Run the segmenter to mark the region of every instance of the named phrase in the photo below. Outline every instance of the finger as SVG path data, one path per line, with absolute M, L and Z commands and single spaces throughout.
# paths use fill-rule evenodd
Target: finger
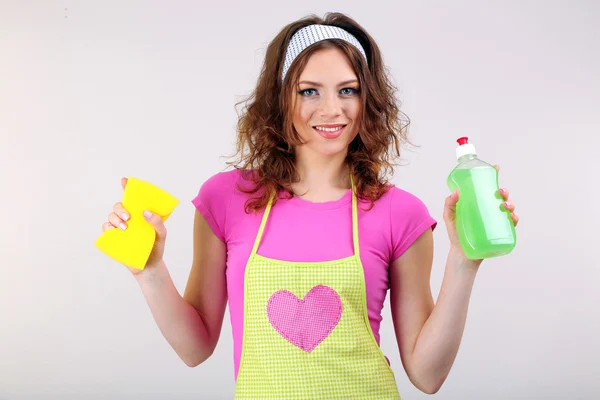
M 512 211 L 510 215 L 512 220 L 513 220 L 515 228 L 518 225 L 519 221 L 519 217 L 513 212 Z
M 458 189 L 456 190 L 446 198 L 445 202 L 445 206 L 447 207 L 451 207 L 455 206 L 459 198 L 459 194 Z
M 123 202 L 117 202 L 113 207 L 113 212 L 119 216 L 122 220 L 126 221 L 130 219 L 130 215 L 127 211 L 122 203 Z
M 499 173 L 500 169 L 500 166 L 498 165 L 494 165 L 494 167 Z
M 510 212 L 514 212 L 515 208 L 515 204 L 511 201 L 507 201 L 503 203 L 503 205 L 504 209 L 510 211 Z
M 115 228 L 111 223 L 107 222 L 106 222 L 102 224 L 102 231 L 104 232 L 110 229 L 114 229 Z
M 118 227 L 122 230 L 126 230 L 127 229 L 127 225 L 116 213 L 112 212 L 111 212 L 108 217 L 108 222 L 114 226 L 114 227 Z
M 444 218 L 449 218 L 453 215 L 451 215 L 454 211 L 459 198 L 459 191 L 455 190 L 452 194 L 447 197 L 445 201 L 444 214 Z
M 498 190 L 499 195 L 500 194 L 504 201 L 508 201 L 509 197 L 509 193 L 507 189 L 502 188 Z
M 126 186 L 128 181 L 128 178 L 124 177 L 122 177 L 121 180 L 121 185 L 124 190 Z
M 144 218 L 153 226 L 155 230 L 157 235 L 157 239 L 162 240 L 166 237 L 166 229 L 163 222 L 162 218 L 158 215 L 146 210 L 143 214 Z

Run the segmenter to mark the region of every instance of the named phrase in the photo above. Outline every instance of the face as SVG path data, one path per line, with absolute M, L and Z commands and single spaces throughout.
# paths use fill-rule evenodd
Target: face
M 337 155 L 345 157 L 349 145 L 358 133 L 360 113 L 360 86 L 356 75 L 350 62 L 342 51 L 337 48 L 326 48 L 317 51 L 311 55 L 305 67 L 300 76 L 298 89 L 296 93 L 293 124 L 300 137 L 305 144 L 298 148 L 296 152 L 310 152 L 329 157 Z

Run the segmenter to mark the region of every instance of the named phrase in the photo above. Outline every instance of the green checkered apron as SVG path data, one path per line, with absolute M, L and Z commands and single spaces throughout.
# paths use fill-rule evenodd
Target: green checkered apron
M 352 208 L 354 255 L 343 259 L 323 262 L 290 262 L 262 257 L 257 252 L 271 208 L 271 201 L 267 206 L 245 270 L 243 344 L 235 394 L 235 399 L 400 399 L 393 372 L 374 338 L 367 315 L 365 281 L 359 251 L 357 199 L 353 182 Z

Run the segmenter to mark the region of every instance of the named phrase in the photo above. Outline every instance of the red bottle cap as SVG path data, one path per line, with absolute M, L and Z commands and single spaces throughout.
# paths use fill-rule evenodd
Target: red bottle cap
M 462 137 L 457 140 L 457 141 L 459 145 L 463 145 L 468 144 L 468 137 Z

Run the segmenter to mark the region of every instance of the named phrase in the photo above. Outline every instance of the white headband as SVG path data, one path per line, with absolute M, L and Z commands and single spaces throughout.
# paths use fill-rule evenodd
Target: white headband
M 283 81 L 294 59 L 304 50 L 308 47 L 317 42 L 329 39 L 341 39 L 355 46 L 367 60 L 366 54 L 363 48 L 357 39 L 348 32 L 341 28 L 335 26 L 323 25 L 309 25 L 297 31 L 290 40 L 286 54 L 285 59 L 282 76 Z

